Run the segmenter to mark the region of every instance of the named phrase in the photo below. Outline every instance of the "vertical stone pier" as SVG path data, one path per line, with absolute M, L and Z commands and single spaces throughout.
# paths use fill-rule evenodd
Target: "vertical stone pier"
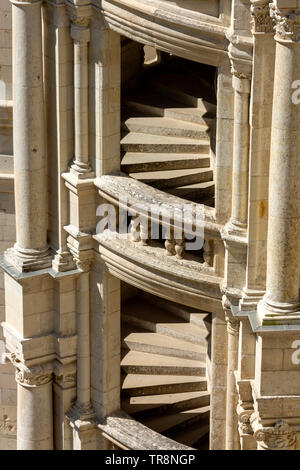
M 285 322 L 299 317 L 300 309 L 299 289 L 300 275 L 300 197 L 299 182 L 300 168 L 299 164 L 300 126 L 300 107 L 293 95 L 295 91 L 295 84 L 300 76 L 300 12 L 291 8 L 280 9 L 274 5 L 271 9 L 272 16 L 276 23 L 276 52 L 274 86 L 270 167 L 269 206 L 267 252 L 267 280 L 266 293 L 259 305 L 259 317 L 262 322 L 274 321 Z
M 6 252 L 6 256 L 20 271 L 27 271 L 41 269 L 49 266 L 51 262 L 50 254 L 47 244 L 47 192 L 44 105 L 43 86 L 42 37 L 41 2 L 33 0 L 22 2 L 12 0 L 13 20 L 13 86 L 14 110 L 14 164 L 15 186 L 16 222 L 16 243 L 14 247 Z

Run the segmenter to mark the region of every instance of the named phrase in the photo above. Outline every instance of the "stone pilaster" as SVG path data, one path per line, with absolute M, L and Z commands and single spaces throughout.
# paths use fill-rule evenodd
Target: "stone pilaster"
M 52 263 L 47 242 L 47 192 L 44 103 L 43 84 L 42 35 L 41 2 L 33 0 L 24 2 L 12 0 L 13 20 L 13 39 L 14 127 L 14 164 L 16 219 L 16 243 L 14 248 L 8 250 L 5 255 L 8 262 L 16 266 L 19 271 L 28 271 L 40 269 L 47 267 Z
M 227 378 L 226 414 L 226 450 L 239 450 L 238 420 L 237 411 L 238 397 L 235 374 L 238 367 L 238 353 L 239 331 L 239 320 L 233 317 L 231 313 L 230 303 L 224 295 L 223 298 L 223 306 L 227 323 L 228 343 L 228 355 Z
M 272 111 L 273 97 L 273 86 L 270 86 L 274 78 L 275 48 L 273 25 L 269 9 L 269 0 L 252 0 L 251 6 L 253 49 L 252 84 L 250 110 L 250 137 L 249 172 L 248 222 L 248 240 L 247 263 L 246 282 L 240 307 L 242 311 L 254 311 L 265 293 L 266 281 L 266 264 L 268 208 L 268 190 Z
M 267 278 L 266 293 L 258 308 L 260 323 L 282 323 L 299 322 L 300 306 L 299 292 L 300 272 L 300 224 L 299 159 L 298 150 L 300 143 L 299 129 L 300 115 L 300 107 L 294 99 L 295 83 L 300 77 L 300 10 L 293 8 L 293 1 L 289 10 L 287 1 L 283 9 L 271 4 L 271 14 L 275 22 L 276 30 L 276 50 L 273 107 L 270 167 L 269 204 L 267 254 Z

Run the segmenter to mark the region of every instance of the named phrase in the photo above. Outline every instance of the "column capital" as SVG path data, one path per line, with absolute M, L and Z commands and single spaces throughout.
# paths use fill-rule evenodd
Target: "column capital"
M 235 33 L 231 31 L 226 36 L 229 41 L 228 54 L 230 60 L 231 66 L 231 70 L 232 74 L 236 77 L 241 78 L 251 79 L 252 71 L 252 56 L 253 50 L 252 37 L 244 36 Z
M 270 4 L 270 14 L 275 24 L 275 29 L 276 33 L 275 38 L 277 41 L 293 43 L 300 43 L 300 9 L 281 8 L 274 4 Z
M 76 6 L 67 2 L 67 12 L 71 22 L 71 35 L 74 41 L 81 42 L 85 43 L 90 41 L 90 31 L 89 27 L 91 19 L 91 12 L 90 5 L 84 5 Z
M 16 355 L 12 353 L 8 353 L 7 356 L 10 361 L 11 361 L 15 368 L 15 376 L 17 383 L 23 386 L 28 387 L 36 387 L 44 385 L 52 381 L 55 364 L 53 362 L 49 362 L 44 364 L 28 367 L 18 359 Z
M 270 14 L 270 8 L 269 6 L 270 0 L 251 0 L 251 6 L 252 28 L 252 33 L 274 33 L 274 24 Z
M 226 295 L 223 295 L 222 300 L 222 304 L 225 314 L 225 319 L 227 323 L 227 330 L 229 334 L 237 335 L 239 331 L 240 322 L 238 318 L 236 318 L 232 315 L 231 308 L 231 304 L 229 300 Z
M 85 18 L 80 18 L 78 23 L 78 18 L 76 17 L 77 18 L 74 23 L 72 19 L 71 28 L 71 36 L 75 43 L 81 43 L 85 44 L 89 42 L 90 42 L 90 33 L 89 22 L 89 18 L 83 17 Z
M 253 436 L 258 444 L 258 449 L 263 450 L 295 450 L 298 436 L 298 431 L 295 427 L 290 426 L 288 422 L 284 420 L 279 420 L 272 426 L 263 426 L 260 420 L 259 416 L 257 412 L 256 412 L 251 415 L 250 421 L 253 431 Z

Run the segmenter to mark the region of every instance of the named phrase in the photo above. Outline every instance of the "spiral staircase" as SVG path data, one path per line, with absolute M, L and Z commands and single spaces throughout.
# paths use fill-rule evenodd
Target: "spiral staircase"
M 154 431 L 184 445 L 198 449 L 208 449 L 210 398 L 208 383 L 207 358 L 209 353 L 210 323 L 209 313 L 197 312 L 193 309 L 143 293 L 123 303 L 122 309 L 122 342 L 121 377 L 122 389 L 121 393 L 122 409 L 135 419 Z
M 215 116 L 216 111 L 214 85 L 214 68 L 172 57 L 166 64 L 157 64 L 146 69 L 136 87 L 128 90 L 122 102 L 122 127 L 123 131 L 121 143 L 122 154 L 121 167 L 122 171 L 143 182 L 168 193 L 193 201 L 213 206 L 214 200 L 213 162 L 211 162 Z

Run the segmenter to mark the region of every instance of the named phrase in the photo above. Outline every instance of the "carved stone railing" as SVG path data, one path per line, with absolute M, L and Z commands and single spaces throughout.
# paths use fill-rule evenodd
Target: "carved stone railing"
M 174 301 L 182 302 L 194 308 L 201 308 L 205 311 L 212 311 L 220 305 L 222 295 L 220 286 L 223 280 L 224 258 L 224 246 L 220 235 L 221 227 L 215 221 L 214 216 L 215 212 L 213 208 L 202 206 L 204 216 L 202 221 L 205 241 L 204 248 L 198 252 L 183 252 L 183 243 L 178 240 L 183 236 L 172 239 L 172 231 L 178 231 L 179 220 L 174 219 L 167 220 L 168 213 L 176 208 L 181 209 L 182 205 L 190 202 L 165 193 L 129 177 L 122 173 L 111 175 L 106 175 L 96 179 L 95 184 L 101 197 L 100 213 L 97 209 L 98 220 L 96 232 L 94 236 L 95 248 L 110 273 L 127 283 L 134 285 L 144 291 Z M 134 237 L 131 236 L 126 225 L 126 233 L 120 236 L 121 226 L 114 228 L 105 226 L 109 218 L 106 211 L 113 210 L 116 214 L 117 223 L 121 213 L 130 214 L 139 204 L 139 210 L 145 217 L 146 222 L 144 228 L 134 233 Z M 161 240 L 148 239 L 144 233 L 148 223 L 146 217 L 151 214 L 151 222 L 160 226 L 165 225 L 165 229 L 170 229 L 170 239 L 165 243 Z M 151 207 L 153 204 L 160 209 L 160 216 L 151 213 Z M 192 212 L 190 223 L 195 223 L 194 217 Z M 191 203 L 196 210 L 197 204 Z M 102 230 L 98 230 L 103 221 Z
M 131 217 L 132 240 L 146 246 L 149 240 L 153 241 L 153 226 L 162 233 L 161 237 L 156 237 L 164 241 L 167 256 L 179 259 L 185 258 L 200 264 L 203 271 L 211 275 L 223 276 L 221 262 L 223 245 L 220 234 L 222 227 L 215 222 L 214 216 L 215 212 L 213 208 L 190 202 L 156 189 L 129 177 L 121 172 L 113 175 L 106 175 L 100 178 L 96 179 L 95 183 L 99 190 L 100 195 L 106 203 L 112 204 L 117 209 L 119 221 L 119 211 L 123 211 Z M 195 250 L 192 240 L 193 236 L 201 238 L 203 246 L 195 245 Z M 186 245 L 190 251 L 185 250 Z
M 103 438 L 107 441 L 106 446 L 111 450 L 149 450 L 154 451 L 156 450 L 189 451 L 193 449 L 178 443 L 150 429 L 133 419 L 123 411 L 119 411 L 109 416 L 103 420 L 103 422 L 98 423 L 98 428 L 101 430 Z
M 160 0 L 102 0 L 101 5 L 102 12 L 109 27 L 119 33 L 136 41 L 154 46 L 158 49 L 190 59 L 218 66 L 227 54 L 228 42 L 226 38 L 226 30 L 230 23 L 230 0 L 224 0 L 217 5 L 217 1 L 207 2 L 202 7 L 200 2 L 193 7 L 187 7 L 184 1 L 178 2 L 168 2 Z

